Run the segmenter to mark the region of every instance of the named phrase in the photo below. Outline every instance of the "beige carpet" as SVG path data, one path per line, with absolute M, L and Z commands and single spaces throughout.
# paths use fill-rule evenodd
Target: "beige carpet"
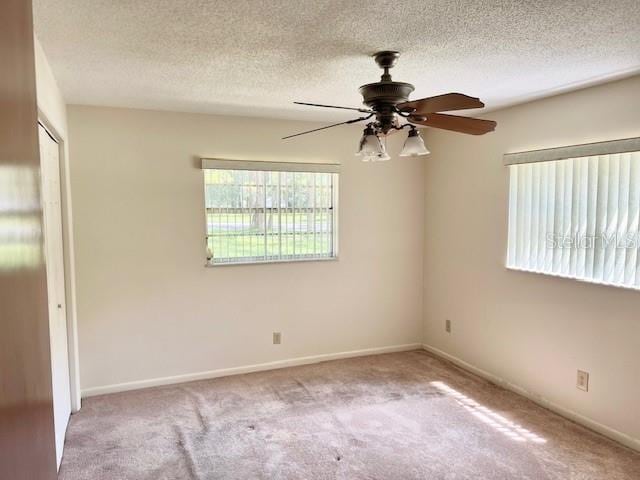
M 71 418 L 60 476 L 61 480 L 278 479 L 408 480 L 413 479 L 592 479 L 597 480 L 640 479 L 640 454 L 581 427 L 546 410 L 521 397 L 497 387 L 423 351 L 364 357 L 85 399 L 82 410 Z

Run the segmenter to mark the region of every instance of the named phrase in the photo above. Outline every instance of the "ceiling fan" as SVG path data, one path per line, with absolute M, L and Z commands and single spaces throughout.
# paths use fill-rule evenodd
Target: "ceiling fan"
M 445 114 L 437 112 L 481 108 L 485 105 L 477 98 L 458 93 L 451 93 L 410 101 L 409 96 L 414 90 L 414 86 L 408 83 L 393 81 L 389 72 L 390 68 L 394 67 L 401 53 L 394 51 L 381 51 L 374 55 L 375 61 L 384 71 L 380 81 L 361 86 L 359 90 L 363 97 L 363 103 L 368 108 L 358 108 L 299 102 L 294 104 L 356 111 L 366 114 L 358 118 L 283 137 L 287 139 L 338 126 L 371 120 L 364 130 L 357 154 L 365 161 L 375 161 L 386 160 L 390 158 L 380 139 L 405 128 L 409 128 L 409 132 L 400 156 L 415 156 L 429 153 L 415 125 L 437 128 L 473 135 L 480 135 L 493 131 L 496 126 L 496 121 Z

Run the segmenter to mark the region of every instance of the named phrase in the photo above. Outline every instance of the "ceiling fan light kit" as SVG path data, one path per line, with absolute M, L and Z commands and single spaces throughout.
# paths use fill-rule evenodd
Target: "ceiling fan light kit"
M 374 59 L 383 72 L 380 81 L 364 85 L 359 88 L 360 93 L 367 108 L 358 108 L 299 102 L 293 103 L 309 106 L 357 111 L 366 114 L 354 119 L 287 136 L 282 139 L 286 139 L 338 126 L 372 120 L 366 124 L 356 155 L 361 156 L 363 161 L 377 161 L 390 159 L 380 138 L 406 128 L 410 129 L 402 150 L 400 156 L 415 156 L 426 155 L 430 153 L 415 126 L 436 128 L 473 135 L 481 135 L 495 130 L 496 121 L 438 113 L 448 111 L 481 108 L 485 105 L 477 98 L 458 93 L 451 93 L 410 101 L 409 96 L 416 88 L 410 83 L 393 81 L 389 71 L 397 63 L 400 53 L 395 51 L 382 51 L 374 54 Z

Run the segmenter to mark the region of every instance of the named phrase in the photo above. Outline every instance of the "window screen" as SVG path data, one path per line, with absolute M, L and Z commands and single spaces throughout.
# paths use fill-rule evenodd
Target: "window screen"
M 331 259 L 337 257 L 337 200 L 338 174 L 329 172 L 206 168 L 204 172 L 207 243 L 207 260 L 209 265 L 305 260 Z

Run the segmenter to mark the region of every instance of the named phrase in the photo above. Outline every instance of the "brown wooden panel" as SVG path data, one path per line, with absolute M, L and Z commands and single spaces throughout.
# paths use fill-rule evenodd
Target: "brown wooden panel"
M 463 133 L 474 135 L 482 135 L 494 131 L 497 125 L 495 121 L 437 113 L 433 113 L 421 118 L 417 118 L 413 116 L 409 116 L 409 121 L 412 123 L 437 128 Z
M 56 471 L 51 384 L 46 279 L 42 249 L 42 214 L 39 198 L 39 163 L 32 16 L 30 0 L 3 0 L 0 12 L 0 478 L 16 480 L 55 480 Z

